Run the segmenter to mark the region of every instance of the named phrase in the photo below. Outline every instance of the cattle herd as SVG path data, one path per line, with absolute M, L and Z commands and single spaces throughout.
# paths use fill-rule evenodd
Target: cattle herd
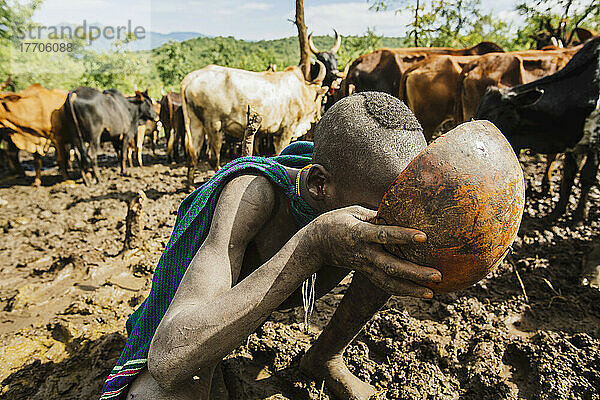
M 551 163 L 558 153 L 564 153 L 564 171 L 558 204 L 548 219 L 565 214 L 578 167 L 585 157 L 580 179 L 582 187 L 581 197 L 574 213 L 575 220 L 587 218 L 586 195 L 596 182 L 600 145 L 598 100 L 600 91 L 600 38 L 592 37 L 571 48 L 548 46 L 540 50 L 506 52 L 495 43 L 483 42 L 468 48 L 384 48 L 362 55 L 348 64 L 343 72 L 337 70 L 337 55 L 342 39 L 335 31 L 335 44 L 328 51 L 319 51 L 309 36 L 310 49 L 317 58 L 311 67 L 310 80 L 305 79 L 301 66 L 290 66 L 279 72 L 273 64 L 265 72 L 254 72 L 213 65 L 191 72 L 182 80 L 179 93 L 169 92 L 156 102 L 145 91 L 126 96 L 115 89 L 100 91 L 85 86 L 70 91 L 55 89 L 49 90 L 35 84 L 20 92 L 1 92 L 0 97 L 0 134 L 2 157 L 11 169 L 23 173 L 17 157 L 19 149 L 33 154 L 36 171 L 34 186 L 41 183 L 41 159 L 51 145 L 55 147 L 57 162 L 63 178 L 67 178 L 69 160 L 76 159 L 86 185 L 102 179 L 97 163 L 97 153 L 101 142 L 111 141 L 119 158 L 122 174 L 126 173 L 128 161 L 131 167 L 133 150 L 141 167 L 144 136 L 151 135 L 153 150 L 158 129 L 162 126 L 167 140 L 168 161 L 179 161 L 182 147 L 189 162 L 188 185 L 192 184 L 199 157 L 206 157 L 218 169 L 223 143 L 241 140 L 247 122 L 246 115 L 249 107 L 262 118 L 257 137 L 270 142 L 276 154 L 293 140 L 310 136 L 310 131 L 325 110 L 341 98 L 356 92 L 375 90 L 391 94 L 403 100 L 415 114 L 429 140 L 441 129 L 472 119 L 487 119 L 498 125 L 517 153 L 524 148 L 549 157 L 541 191 L 548 191 Z M 258 152 L 261 140 L 257 140 L 254 148 Z

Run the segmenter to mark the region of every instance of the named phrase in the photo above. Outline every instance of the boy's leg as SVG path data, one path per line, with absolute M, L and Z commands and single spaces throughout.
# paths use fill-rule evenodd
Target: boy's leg
M 158 384 L 152 377 L 146 367 L 130 386 L 126 399 L 129 400 L 144 400 L 148 399 L 159 400 L 209 400 L 214 398 L 211 394 L 211 384 L 213 369 L 202 371 L 198 371 L 198 378 L 183 385 L 175 392 L 170 393 L 161 388 Z
M 370 282 L 366 277 L 359 273 L 355 272 L 351 283 L 330 321 L 316 341 L 303 357 L 300 363 L 301 370 L 319 380 L 323 379 L 330 391 L 340 398 L 349 399 L 367 399 L 375 393 L 374 388 L 356 377 L 348 370 L 342 357 L 344 350 L 376 312 L 386 303 L 390 296 Z
M 222 368 L 222 363 L 219 363 L 216 367 L 213 373 L 211 382 L 210 391 L 210 400 L 228 400 L 229 396 L 226 384 L 224 378 Z

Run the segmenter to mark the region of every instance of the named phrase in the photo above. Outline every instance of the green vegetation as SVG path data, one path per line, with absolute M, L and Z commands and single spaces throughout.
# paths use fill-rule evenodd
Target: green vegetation
M 42 0 L 33 0 L 28 3 L 12 0 L 0 0 L 0 82 L 11 75 L 18 91 L 33 83 L 39 83 L 47 87 L 73 88 L 83 84 L 101 89 L 114 87 L 125 93 L 132 93 L 135 87 L 149 87 L 151 95 L 158 96 L 161 88 L 178 90 L 179 82 L 188 72 L 213 64 L 258 71 L 265 70 L 269 64 L 276 64 L 280 70 L 299 61 L 299 54 L 297 37 L 252 42 L 228 37 L 201 37 L 181 42 L 171 42 L 151 51 L 128 51 L 122 42 L 115 42 L 111 51 L 96 52 L 83 48 L 84 39 L 69 40 L 74 51 L 54 53 L 25 52 L 20 48 L 19 33 L 35 25 L 30 18 Z M 514 8 L 526 18 L 525 25 L 514 29 L 495 15 L 481 10 L 481 0 L 402 0 L 374 1 L 368 2 L 374 10 L 409 10 L 413 18 L 407 29 L 407 36 L 400 38 L 381 37 L 371 28 L 363 36 L 345 36 L 338 54 L 340 69 L 360 55 L 381 47 L 436 46 L 465 47 L 486 40 L 496 42 L 508 50 L 522 49 L 535 47 L 534 35 L 541 30 L 549 30 L 567 41 L 573 28 L 579 26 L 600 30 L 600 7 L 597 0 L 537 0 L 531 1 L 517 0 Z M 315 36 L 314 41 L 318 48 L 326 50 L 333 44 L 333 36 Z M 35 41 L 42 43 L 66 43 L 65 39 Z
M 515 43 L 519 46 L 528 48 L 531 47 L 535 48 L 535 41 L 533 37 L 540 31 L 544 31 L 549 32 L 566 44 L 571 43 L 574 38 L 572 35 L 574 28 L 581 26 L 596 31 L 600 30 L 600 4 L 598 0 L 583 1 L 571 0 L 534 0 L 532 1 L 522 1 L 516 4 L 516 10 L 526 18 L 526 24 L 518 29 Z

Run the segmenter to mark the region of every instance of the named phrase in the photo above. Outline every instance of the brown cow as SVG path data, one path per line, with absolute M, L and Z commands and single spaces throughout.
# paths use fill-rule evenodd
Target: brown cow
M 463 68 L 462 81 L 459 94 L 461 107 L 457 111 L 456 120 L 460 122 L 470 120 L 473 116 L 488 87 L 496 87 L 505 88 L 528 83 L 552 74 L 564 67 L 572 57 L 583 45 L 570 48 L 539 51 L 537 50 L 483 55 Z M 552 162 L 557 155 L 549 155 L 542 183 L 542 192 L 549 192 L 550 183 L 553 166 Z
M 490 42 L 482 42 L 472 47 L 460 49 L 442 47 L 424 48 L 420 47 L 410 48 L 398 48 L 394 49 L 384 48 L 359 56 L 347 69 L 347 73 L 338 90 L 334 100 L 350 95 L 354 92 L 369 91 L 381 91 L 398 96 L 402 75 L 407 69 L 431 55 L 478 55 L 505 51 L 499 46 Z
M 456 123 L 460 122 L 455 119 L 456 111 L 460 106 L 458 94 L 463 67 L 479 56 L 467 56 L 433 55 L 414 65 L 405 72 L 397 96 L 406 103 L 413 112 L 423 127 L 425 138 L 430 140 L 434 132 L 445 122 L 452 120 Z
M 139 166 L 143 166 L 142 157 L 143 144 L 146 136 L 150 136 L 151 148 L 154 155 L 158 132 L 160 128 L 160 121 L 150 120 L 146 120 L 145 122 L 138 126 L 135 137 L 135 141 L 130 141 L 128 151 L 127 158 L 129 166 L 133 168 L 132 156 L 135 151 L 137 161 Z M 153 102 L 152 107 L 158 116 L 161 109 L 161 103 Z
M 574 29 L 574 33 L 577 37 L 579 42 L 575 44 L 577 44 L 586 42 L 586 41 L 594 38 L 600 36 L 600 34 L 599 33 L 589 29 L 578 27 Z
M 66 165 L 67 157 L 65 145 L 71 142 L 71 138 L 64 126 L 64 112 L 62 107 L 67 96 L 68 91 L 56 89 L 49 90 L 35 83 L 23 91 L 16 93 L 11 92 L 0 94 L 0 127 L 6 128 L 11 141 L 22 151 L 26 151 L 34 155 L 36 175 L 33 185 L 41 185 L 41 177 L 42 157 L 48 150 L 52 143 L 56 149 L 57 159 L 63 180 L 68 178 Z
M 11 75 L 9 74 L 6 80 L 5 81 L 0 83 L 0 91 L 4 91 L 5 89 L 10 88 L 10 90 L 14 92 L 15 90 L 15 85 Z
M 563 49 L 554 51 L 530 51 L 506 53 L 492 53 L 480 56 L 431 55 L 405 71 L 398 97 L 406 102 L 423 126 L 425 136 L 429 140 L 433 134 L 443 123 L 451 120 L 456 124 L 470 120 L 488 86 L 510 87 L 535 80 L 540 77 L 554 73 L 565 65 L 577 49 Z
M 159 103 L 161 104 L 161 110 L 159 116 L 164 129 L 167 140 L 167 154 L 169 162 L 175 161 L 179 161 L 179 147 L 183 147 L 183 143 L 185 131 L 183 120 L 183 115 L 181 107 L 181 94 L 171 91 L 162 97 Z
M 493 86 L 503 88 L 510 87 L 531 82 L 545 76 L 550 75 L 562 68 L 582 46 L 578 46 L 573 48 L 553 50 L 534 50 L 504 53 L 493 53 L 480 56 L 464 67 L 462 74 L 462 84 L 460 88 L 461 106 L 460 113 L 457 117 L 460 122 L 470 120 L 488 87 Z

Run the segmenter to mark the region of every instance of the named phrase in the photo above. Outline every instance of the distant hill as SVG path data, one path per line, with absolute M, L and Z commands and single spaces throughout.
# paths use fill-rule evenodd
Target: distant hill
M 142 39 L 132 41 L 125 46 L 127 50 L 134 51 L 138 51 L 151 50 L 159 47 L 171 41 L 181 42 L 200 37 L 209 37 L 197 32 L 177 32 L 163 33 L 148 31 L 150 32 L 145 32 L 145 37 Z M 87 46 L 88 49 L 92 49 L 96 51 L 110 50 L 114 49 L 113 43 L 115 39 L 108 39 L 104 37 L 100 37 L 92 42 L 92 44 Z M 70 27 L 74 30 L 77 26 L 77 25 L 66 23 L 57 24 L 58 30 L 62 27 Z M 104 25 L 97 23 L 91 23 L 86 26 L 92 27 L 96 27 L 102 30 Z
M 185 70 L 191 70 L 204 67 L 209 64 L 214 64 L 256 71 L 265 70 L 269 64 L 277 64 L 279 68 L 297 64 L 299 60 L 299 48 L 297 36 L 278 39 L 253 41 L 242 40 L 231 37 L 212 37 L 200 36 L 195 38 L 183 41 L 177 44 L 186 65 Z M 406 38 L 380 37 L 376 43 L 363 43 L 363 37 L 355 36 L 342 37 L 342 45 L 338 53 L 338 66 L 342 69 L 345 63 L 352 60 L 361 54 L 382 47 L 404 47 L 408 44 Z M 334 40 L 333 36 L 314 36 L 314 43 L 321 50 L 328 50 L 333 44 Z M 157 55 L 167 52 L 171 45 L 166 44 L 152 50 Z M 169 58 L 170 63 L 176 62 Z
M 151 38 L 152 48 L 159 47 L 165 43 L 172 40 L 180 42 L 191 39 L 199 37 L 209 37 L 206 35 L 204 35 L 197 32 L 173 32 L 166 34 L 154 32 L 149 32 Z
M 182 42 L 188 40 L 200 37 L 207 37 L 207 36 L 197 32 L 172 32 L 167 34 L 149 31 L 151 32 L 146 32 L 146 37 L 143 39 L 133 41 L 127 44 L 126 48 L 131 51 L 151 50 L 159 47 L 170 41 Z M 100 38 L 92 43 L 91 49 L 98 51 L 105 50 L 111 50 L 113 40 L 108 40 L 104 38 Z

